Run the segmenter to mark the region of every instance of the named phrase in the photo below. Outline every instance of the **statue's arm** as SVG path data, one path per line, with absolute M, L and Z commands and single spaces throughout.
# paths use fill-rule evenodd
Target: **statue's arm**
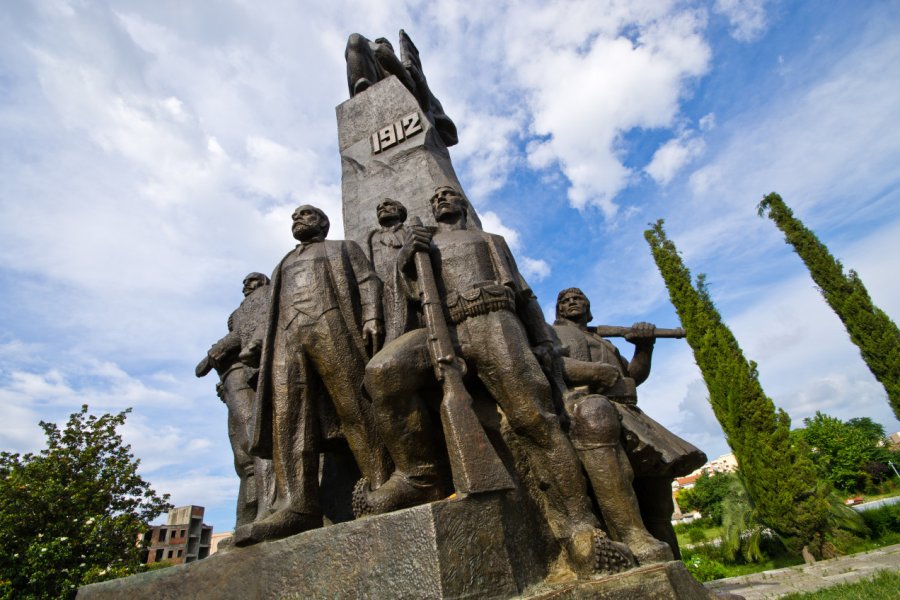
M 573 387 L 584 386 L 589 386 L 600 393 L 613 386 L 619 378 L 620 372 L 616 366 L 604 363 L 583 361 L 563 356 L 563 373 L 566 383 Z
M 640 385 L 649 377 L 655 340 L 654 332 L 656 328 L 652 323 L 640 322 L 633 325 L 630 332 L 625 337 L 626 340 L 635 345 L 635 351 L 631 361 L 627 367 L 629 376 L 634 379 L 636 385 Z
M 208 362 L 208 366 L 221 370 L 230 366 L 237 361 L 241 348 L 241 339 L 237 332 L 231 330 L 228 334 L 213 344 L 209 350 L 205 359 L 200 363 Z M 197 369 L 198 375 L 201 370 L 199 364 Z
M 515 292 L 517 313 L 525 328 L 532 346 L 553 346 L 553 341 L 544 318 L 543 312 L 532 290 L 519 271 L 514 258 L 503 237 L 489 234 L 491 242 L 492 256 L 501 283 L 508 286 Z
M 357 243 L 349 240 L 345 242 L 345 247 L 359 292 L 361 307 L 361 316 L 363 323 L 375 320 L 383 322 L 383 308 L 381 302 L 382 284 L 375 271 L 373 266 Z

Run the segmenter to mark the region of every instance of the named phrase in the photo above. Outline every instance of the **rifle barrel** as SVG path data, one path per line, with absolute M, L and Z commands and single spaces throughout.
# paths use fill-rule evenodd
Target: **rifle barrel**
M 631 327 L 617 326 L 601 325 L 593 328 L 596 333 L 603 337 L 624 337 L 633 330 Z M 662 338 L 677 339 L 684 338 L 686 334 L 684 329 L 679 327 L 670 329 L 662 328 L 655 328 L 653 335 L 654 338 Z
M 446 321 L 429 254 L 425 252 L 417 252 L 414 257 L 426 326 L 429 336 L 429 349 L 436 375 L 442 384 L 443 394 L 440 412 L 451 468 L 454 486 L 459 494 L 481 493 L 515 488 L 512 479 L 490 442 L 472 406 L 473 401 L 463 382 L 462 361 L 456 356 Z M 413 216 L 409 223 L 415 226 L 421 226 L 421 220 Z

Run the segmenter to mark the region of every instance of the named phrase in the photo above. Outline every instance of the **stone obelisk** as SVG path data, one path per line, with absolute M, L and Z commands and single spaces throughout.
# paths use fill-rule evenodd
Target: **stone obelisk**
M 390 76 L 336 107 L 342 170 L 343 218 L 346 238 L 355 241 L 365 248 L 369 234 L 377 229 L 376 206 L 385 196 L 399 201 L 406 206 L 410 217 L 417 215 L 425 225 L 434 225 L 429 199 L 437 186 L 448 185 L 462 190 L 445 145 L 415 98 L 395 76 Z M 480 230 L 480 222 L 470 204 L 468 221 Z

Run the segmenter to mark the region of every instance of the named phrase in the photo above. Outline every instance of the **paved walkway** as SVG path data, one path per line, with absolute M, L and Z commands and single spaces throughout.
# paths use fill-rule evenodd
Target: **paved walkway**
M 812 565 L 802 565 L 708 582 L 704 585 L 710 590 L 731 592 L 742 596 L 748 600 L 756 600 L 779 597 L 794 592 L 810 592 L 841 583 L 850 582 L 869 576 L 878 570 L 900 570 L 900 543 L 876 550 L 818 562 Z

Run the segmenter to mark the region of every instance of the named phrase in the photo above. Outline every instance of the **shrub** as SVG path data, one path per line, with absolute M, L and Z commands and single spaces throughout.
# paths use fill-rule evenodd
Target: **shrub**
M 722 563 L 703 554 L 699 553 L 693 553 L 689 552 L 683 553 L 682 559 L 688 570 L 698 581 L 704 582 L 722 578 L 726 576 L 727 572 L 725 567 Z
M 892 532 L 896 533 L 900 533 L 900 503 L 893 504 L 865 511 L 861 513 L 863 518 L 876 537 L 882 537 Z

